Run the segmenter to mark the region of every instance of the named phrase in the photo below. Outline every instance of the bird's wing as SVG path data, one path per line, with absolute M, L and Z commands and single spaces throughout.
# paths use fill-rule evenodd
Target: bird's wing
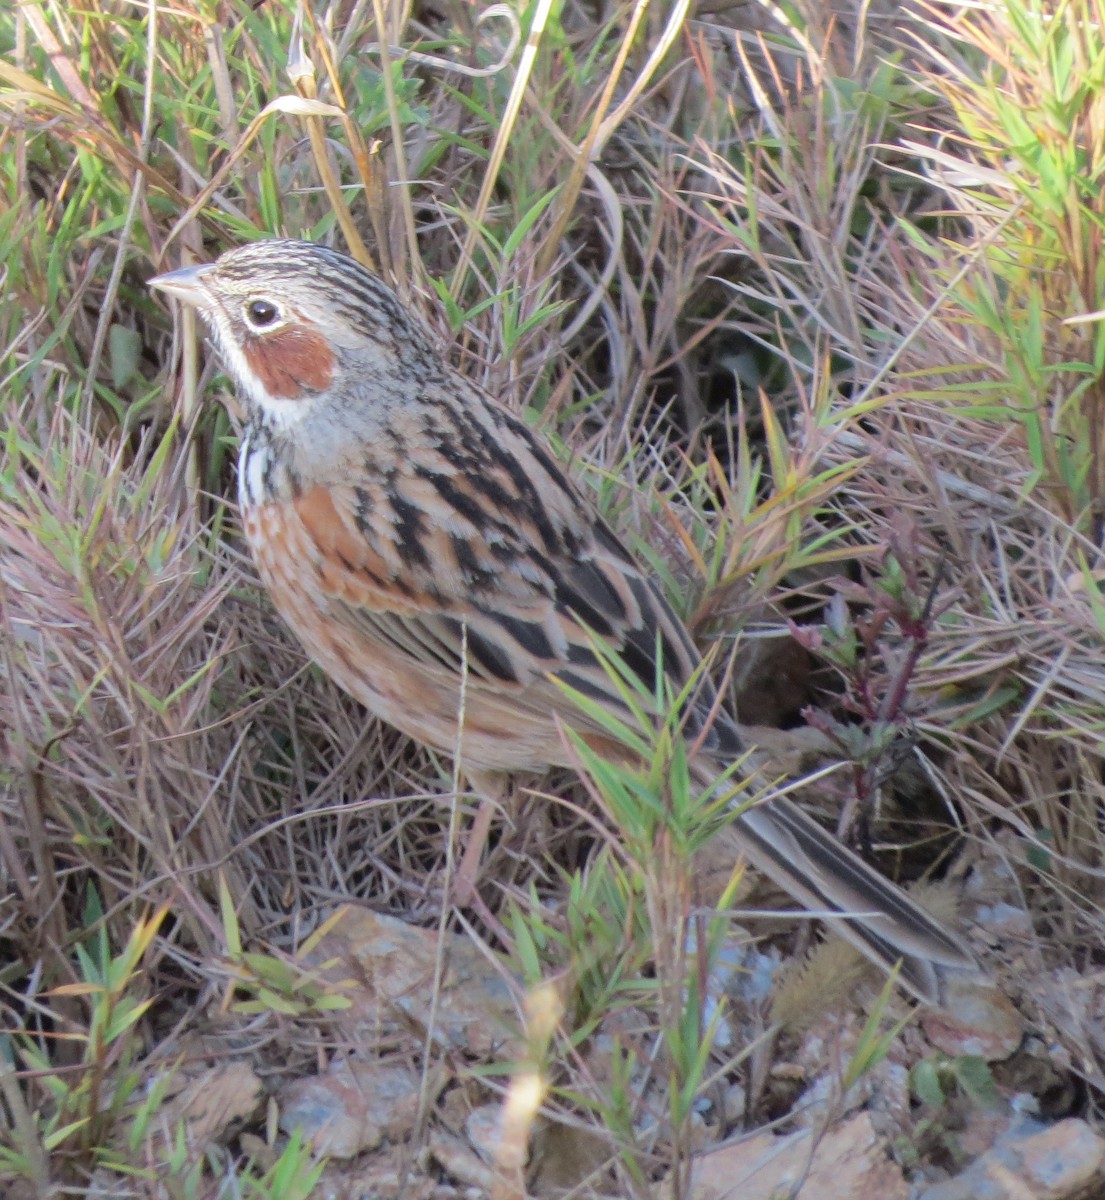
M 688 718 L 696 736 L 723 726 L 726 752 L 741 752 L 732 721 L 716 713 L 716 695 L 700 671 L 700 657 L 684 627 L 663 596 L 528 428 L 484 395 L 435 430 L 405 460 L 392 454 L 351 477 L 304 492 L 293 502 L 331 612 L 357 637 L 401 653 L 420 667 L 458 675 L 466 652 L 469 686 L 496 688 L 519 704 L 558 714 L 570 724 L 585 724 L 578 709 L 551 678 L 628 718 L 617 682 L 595 651 L 596 642 L 619 658 L 626 673 L 655 695 L 659 667 L 675 695 L 696 680 Z

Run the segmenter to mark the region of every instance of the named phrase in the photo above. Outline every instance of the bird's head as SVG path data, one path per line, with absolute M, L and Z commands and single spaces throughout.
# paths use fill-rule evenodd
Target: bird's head
M 229 250 L 211 264 L 190 266 L 154 277 L 148 285 L 196 307 L 207 323 L 242 399 L 254 413 L 285 429 L 297 423 L 322 400 L 348 404 L 358 396 L 378 397 L 397 393 L 388 383 L 407 387 L 434 370 L 439 361 L 425 330 L 408 314 L 395 295 L 371 272 L 344 254 L 310 242 L 270 239 Z

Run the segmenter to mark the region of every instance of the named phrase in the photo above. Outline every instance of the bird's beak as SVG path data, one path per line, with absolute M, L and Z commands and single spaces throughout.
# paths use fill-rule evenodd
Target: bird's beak
M 153 277 L 148 282 L 149 287 L 164 291 L 181 302 L 201 307 L 210 300 L 210 291 L 203 281 L 213 268 L 213 264 L 199 264 L 182 268 Z

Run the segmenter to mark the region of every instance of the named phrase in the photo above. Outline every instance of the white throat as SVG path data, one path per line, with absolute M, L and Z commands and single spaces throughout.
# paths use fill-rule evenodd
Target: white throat
M 239 388 L 252 404 L 264 411 L 269 420 L 270 427 L 276 432 L 290 432 L 310 413 L 315 397 L 309 394 L 297 399 L 278 398 L 270 395 L 250 367 L 246 358 L 236 340 L 228 336 L 223 336 L 220 326 L 216 322 L 214 326 L 219 351 L 225 366 Z

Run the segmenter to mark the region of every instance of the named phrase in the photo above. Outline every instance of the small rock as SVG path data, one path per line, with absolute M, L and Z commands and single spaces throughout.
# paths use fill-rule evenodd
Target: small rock
M 436 1169 L 429 1174 L 417 1163 L 411 1161 L 409 1147 L 402 1147 L 380 1151 L 351 1162 L 330 1160 L 311 1194 L 312 1200 L 456 1200 L 456 1189 L 443 1189 L 437 1178 Z
M 514 992 L 506 968 L 501 969 L 465 935 L 447 934 L 440 956 L 444 965 L 434 1011 L 434 985 L 439 955 L 439 932 L 411 925 L 393 917 L 350 905 L 342 907 L 308 958 L 311 965 L 342 986 L 342 994 L 352 999 L 351 1007 L 333 1015 L 339 1037 L 353 1045 L 378 1044 L 382 1029 L 397 1026 L 408 1033 L 412 1024 L 422 1033 L 434 1012 L 433 1040 L 438 1048 L 463 1051 L 482 1060 L 492 1057 L 509 1059 L 523 1056 Z
M 1055 1200 L 1073 1195 L 1095 1177 L 1102 1178 L 1102 1167 L 1105 1162 L 1105 1141 L 1082 1119 L 1068 1118 L 1024 1141 L 1020 1148 L 1025 1178 L 1044 1200 Z
M 1019 1047 L 1024 1036 L 1024 1024 L 1018 1011 L 998 989 L 967 981 L 950 984 L 947 1008 L 927 1008 L 920 1013 L 920 1022 L 931 1044 L 951 1057 L 968 1056 L 982 1057 L 989 1062 L 1001 1061 L 1010 1057 Z
M 904 1127 L 909 1113 L 910 1099 L 906 1049 L 898 1038 L 891 1044 L 886 1055 L 860 1074 L 845 1094 L 841 1093 L 841 1082 L 865 1035 L 864 1022 L 855 1011 L 823 1014 L 805 1030 L 794 1054 L 793 1066 L 806 1086 L 796 1107 L 795 1118 L 800 1125 L 817 1128 L 824 1122 L 826 1111 L 831 1111 L 836 1121 L 861 1107 L 877 1110 L 880 1120 L 876 1122 L 881 1133 L 892 1123 Z
M 733 1083 L 728 1086 L 724 1092 L 722 1110 L 722 1117 L 727 1127 L 744 1118 L 747 1108 L 747 1089 L 739 1083 Z
M 473 1109 L 469 1114 L 465 1123 L 465 1136 L 487 1164 L 493 1164 L 496 1160 L 500 1139 L 502 1116 L 501 1105 L 486 1104 Z
M 14 1179 L 5 1184 L 8 1189 L 5 1194 L 5 1200 L 41 1200 L 41 1194 L 34 1183 L 28 1180 Z
M 927 1188 L 917 1200 L 1059 1200 L 1079 1196 L 1100 1196 L 1105 1177 L 1105 1141 L 1082 1119 L 1071 1118 L 1043 1128 L 1036 1121 L 1025 1120 L 1006 1133 L 984 1154 L 956 1177 Z
M 550 1121 L 538 1126 L 534 1134 L 530 1167 L 528 1173 L 529 1193 L 535 1197 L 559 1196 L 566 1193 L 591 1196 L 605 1194 L 601 1187 L 583 1187 L 590 1180 L 593 1186 L 596 1173 L 615 1156 L 612 1137 L 587 1128 Z
M 885 1134 L 889 1127 L 904 1129 L 911 1119 L 911 1097 L 909 1071 L 905 1065 L 892 1061 L 889 1055 L 880 1063 L 876 1063 L 865 1076 L 871 1080 L 869 1107 L 876 1120 L 876 1127 Z
M 269 1144 L 264 1138 L 248 1131 L 243 1131 L 238 1138 L 239 1146 L 243 1154 L 251 1160 L 253 1164 L 263 1172 L 270 1170 L 275 1164 L 278 1158 L 277 1149 Z
M 293 1080 L 280 1091 L 280 1126 L 287 1133 L 299 1128 L 316 1151 L 337 1158 L 351 1158 L 365 1150 L 376 1149 L 386 1137 L 397 1141 L 405 1137 L 413 1124 L 417 1111 L 421 1080 L 413 1070 L 403 1066 L 387 1066 L 336 1059 L 327 1074 Z
M 972 915 L 973 921 L 986 931 L 987 936 L 992 939 L 1005 940 L 1027 940 L 1033 936 L 1033 926 L 1030 914 L 1021 906 L 1003 901 L 988 905 L 981 904 L 976 907 Z
M 189 1079 L 183 1088 L 163 1105 L 161 1112 L 163 1128 L 175 1129 L 183 1121 L 189 1145 L 199 1146 L 229 1135 L 238 1123 L 250 1118 L 261 1102 L 262 1082 L 246 1062 L 229 1062 L 203 1071 Z
M 435 1113 L 436 1118 L 450 1133 L 461 1134 L 466 1122 L 475 1105 L 475 1088 L 470 1089 L 462 1083 L 451 1087 L 440 1097 Z
M 1010 1108 L 965 1106 L 961 1117 L 962 1125 L 955 1129 L 955 1144 L 959 1161 L 978 1158 L 1000 1143 L 1014 1129 L 1023 1127 L 1022 1123 L 1024 1119 Z
M 493 1169 L 485 1164 L 461 1139 L 451 1135 L 438 1132 L 430 1135 L 429 1150 L 432 1157 L 444 1171 L 460 1184 L 472 1186 L 489 1193 L 495 1185 L 497 1176 Z
M 765 1131 L 701 1156 L 693 1166 L 689 1196 L 694 1200 L 771 1200 L 790 1195 L 797 1184 L 802 1183 L 800 1195 L 821 1200 L 908 1200 L 909 1189 L 898 1165 L 888 1158 L 885 1141 L 876 1134 L 866 1113 L 861 1113 L 828 1131 L 819 1141 L 807 1130 L 780 1137 Z M 666 1200 L 672 1196 L 671 1183 L 663 1183 L 658 1196 Z

